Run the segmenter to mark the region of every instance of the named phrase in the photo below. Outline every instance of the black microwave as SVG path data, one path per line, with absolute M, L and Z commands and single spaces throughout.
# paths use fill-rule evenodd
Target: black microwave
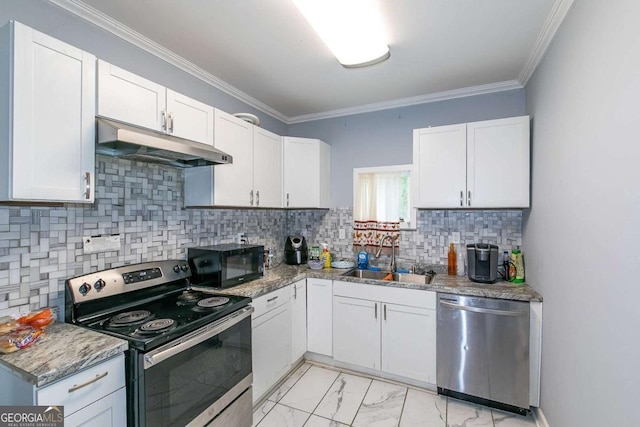
M 264 268 L 264 246 L 260 245 L 232 244 L 215 245 L 188 249 L 188 261 L 190 265 L 192 274 L 191 282 L 195 285 L 219 288 L 225 288 L 241 284 L 262 277 Z

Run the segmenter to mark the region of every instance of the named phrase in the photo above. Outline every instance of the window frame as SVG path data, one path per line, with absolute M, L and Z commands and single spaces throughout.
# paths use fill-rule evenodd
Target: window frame
M 416 230 L 416 214 L 417 208 L 413 207 L 415 182 L 414 164 L 403 164 L 401 165 L 379 166 L 371 167 L 353 168 L 353 179 L 352 202 L 352 209 L 355 214 L 356 193 L 358 182 L 359 174 L 364 173 L 375 173 L 402 172 L 409 171 L 409 184 L 410 188 L 409 201 L 409 208 L 408 206 L 409 216 L 408 221 L 402 222 L 400 224 L 400 230 Z

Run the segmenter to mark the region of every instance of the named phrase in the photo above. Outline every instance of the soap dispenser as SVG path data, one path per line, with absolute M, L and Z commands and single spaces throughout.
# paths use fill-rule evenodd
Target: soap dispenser
M 368 254 L 365 249 L 365 245 L 361 243 L 361 249 L 357 256 L 357 268 L 360 270 L 364 270 L 368 269 Z

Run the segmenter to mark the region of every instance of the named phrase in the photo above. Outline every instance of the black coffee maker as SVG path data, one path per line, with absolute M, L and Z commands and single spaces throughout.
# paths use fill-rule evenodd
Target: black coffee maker
M 482 283 L 495 283 L 497 279 L 498 253 L 498 246 L 494 245 L 479 243 L 467 244 L 468 276 L 471 281 Z
M 286 264 L 293 265 L 297 265 L 306 264 L 308 259 L 308 249 L 305 237 L 301 236 L 288 236 L 285 243 L 285 247 L 284 251 L 285 259 Z

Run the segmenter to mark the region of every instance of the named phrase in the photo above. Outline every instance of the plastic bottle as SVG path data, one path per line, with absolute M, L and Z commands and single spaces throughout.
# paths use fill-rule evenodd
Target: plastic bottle
M 328 244 L 326 243 L 321 243 L 322 247 L 323 246 L 321 258 L 324 262 L 324 268 L 331 268 L 331 256 L 328 248 Z
M 361 249 L 357 256 L 357 265 L 358 269 L 362 270 L 366 270 L 368 267 L 368 253 L 366 252 L 364 244 L 362 246 L 361 244 Z
M 511 282 L 516 283 L 524 283 L 525 272 L 524 271 L 524 261 L 522 252 L 518 249 L 513 249 L 511 255 L 511 260 L 515 268 L 514 276 L 511 276 Z
M 458 250 L 457 259 L 457 275 L 460 276 L 464 276 L 466 273 L 466 265 L 464 256 L 464 252 L 459 246 Z
M 448 255 L 448 275 L 454 275 L 454 277 L 457 273 L 456 262 L 456 252 L 454 247 L 454 243 L 450 243 Z

